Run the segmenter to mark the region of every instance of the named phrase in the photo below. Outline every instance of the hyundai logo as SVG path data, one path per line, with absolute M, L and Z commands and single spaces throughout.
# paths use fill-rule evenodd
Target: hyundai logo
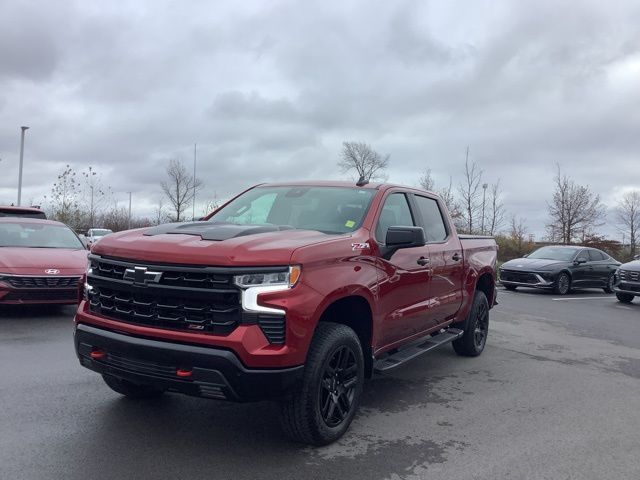
M 47 274 L 54 275 L 61 273 L 60 272 L 60 270 L 56 269 L 47 269 L 43 271 Z
M 157 283 L 161 280 L 162 272 L 158 272 L 150 271 L 145 267 L 139 267 L 137 266 L 132 269 L 126 269 L 123 278 L 126 280 L 131 280 L 135 284 L 141 285 L 145 285 L 149 283 Z

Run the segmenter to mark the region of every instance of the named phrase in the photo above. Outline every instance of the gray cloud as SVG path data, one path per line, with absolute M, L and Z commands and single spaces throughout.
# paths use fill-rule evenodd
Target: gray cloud
M 335 166 L 342 140 L 363 140 L 391 156 L 390 181 L 415 184 L 422 170 L 430 166 L 439 183 L 458 182 L 467 144 L 491 183 L 501 177 L 508 209 L 526 217 L 530 228 L 542 235 L 555 162 L 613 204 L 618 189 L 640 185 L 637 165 L 640 148 L 640 6 L 635 1 L 601 2 L 417 2 L 349 1 L 336 4 L 321 2 L 191 2 L 184 4 L 166 1 L 119 3 L 4 1 L 0 24 L 0 202 L 15 199 L 20 125 L 28 124 L 25 172 L 25 198 L 38 200 L 48 193 L 55 176 L 68 163 L 79 169 L 93 164 L 124 203 L 127 191 L 135 192 L 134 211 L 150 215 L 169 158 L 191 162 L 194 142 L 198 143 L 198 170 L 207 187 L 201 196 L 227 197 L 248 185 L 265 181 L 341 177 Z

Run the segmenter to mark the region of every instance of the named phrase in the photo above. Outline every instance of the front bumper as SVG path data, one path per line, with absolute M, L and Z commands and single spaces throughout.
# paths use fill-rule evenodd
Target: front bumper
M 37 289 L 33 288 L 25 289 L 17 289 L 9 287 L 0 286 L 0 304 L 78 304 L 78 292 L 77 288 L 67 289 Z
M 620 293 L 632 295 L 636 296 L 640 296 L 640 283 L 636 282 L 620 281 L 614 285 L 613 289 L 615 293 Z
M 298 388 L 301 382 L 304 366 L 273 369 L 250 369 L 245 367 L 234 353 L 223 349 L 154 340 L 122 334 L 80 323 L 75 326 L 74 341 L 77 355 L 83 366 L 104 375 L 111 375 L 135 383 L 194 396 L 243 402 L 275 398 L 280 397 Z M 191 372 L 188 377 L 178 375 L 178 370 Z M 101 352 L 100 358 L 91 352 Z
M 533 272 L 522 272 L 532 276 L 536 280 L 533 282 L 523 282 L 519 281 L 507 280 L 503 279 L 501 274 L 500 283 L 503 285 L 514 286 L 518 286 L 542 289 L 552 289 L 554 286 L 554 279 L 546 279 L 542 277 L 539 273 Z

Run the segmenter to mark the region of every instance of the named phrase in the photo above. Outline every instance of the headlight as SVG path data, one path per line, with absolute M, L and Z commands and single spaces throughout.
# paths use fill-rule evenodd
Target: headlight
M 260 286 L 286 286 L 291 289 L 296 284 L 300 277 L 301 271 L 301 267 L 296 265 L 297 266 L 290 266 L 288 270 L 289 271 L 268 273 L 253 273 L 234 276 L 234 283 L 238 286 L 243 289 Z

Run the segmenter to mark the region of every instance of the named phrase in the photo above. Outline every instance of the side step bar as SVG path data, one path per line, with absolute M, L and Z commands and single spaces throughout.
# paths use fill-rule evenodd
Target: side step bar
M 434 336 L 428 336 L 425 340 L 402 349 L 392 354 L 374 362 L 374 373 L 386 373 L 414 359 L 419 356 L 432 350 L 443 344 L 451 342 L 459 338 L 464 334 L 464 330 L 450 328 Z

